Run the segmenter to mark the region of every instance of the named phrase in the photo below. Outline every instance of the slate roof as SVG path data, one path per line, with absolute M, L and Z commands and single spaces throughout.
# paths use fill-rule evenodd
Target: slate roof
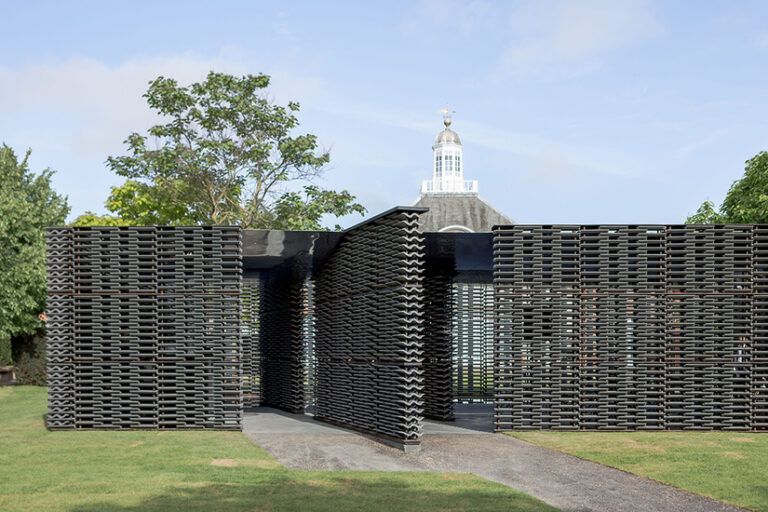
M 428 207 L 429 211 L 422 216 L 421 227 L 423 231 L 439 231 L 449 226 L 464 226 L 475 232 L 490 232 L 493 225 L 514 224 L 511 219 L 475 194 L 427 194 L 421 196 L 412 206 L 419 206 Z

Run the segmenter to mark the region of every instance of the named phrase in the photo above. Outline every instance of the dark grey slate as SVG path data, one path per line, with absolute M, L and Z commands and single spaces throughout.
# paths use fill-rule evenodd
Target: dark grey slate
M 504 225 L 515 224 L 510 218 L 475 194 L 427 194 L 421 196 L 413 205 L 430 209 L 422 215 L 420 229 L 425 232 L 435 232 L 440 231 L 450 226 L 464 226 L 474 232 L 491 232 L 493 225 Z

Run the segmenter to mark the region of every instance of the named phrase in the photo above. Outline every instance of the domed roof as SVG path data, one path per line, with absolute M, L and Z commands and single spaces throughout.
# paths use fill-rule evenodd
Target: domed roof
M 457 133 L 447 127 L 438 134 L 434 144 L 440 144 L 444 143 L 451 144 L 461 145 L 460 139 Z

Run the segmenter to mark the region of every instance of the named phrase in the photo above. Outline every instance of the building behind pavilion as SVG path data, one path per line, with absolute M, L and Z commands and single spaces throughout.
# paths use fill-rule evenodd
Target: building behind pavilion
M 463 148 L 458 134 L 450 128 L 452 121 L 450 111 L 444 110 L 444 129 L 437 135 L 433 148 L 433 172 L 432 179 L 423 181 L 419 197 L 413 206 L 428 207 L 429 211 L 422 216 L 422 232 L 490 232 L 494 225 L 508 225 L 514 223 L 509 217 L 478 196 L 478 180 L 465 180 L 463 172 Z

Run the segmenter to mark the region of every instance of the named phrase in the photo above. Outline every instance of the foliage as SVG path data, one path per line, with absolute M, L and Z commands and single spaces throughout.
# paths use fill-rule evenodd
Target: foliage
M 724 223 L 741 224 L 768 223 L 768 152 L 763 151 L 747 161 L 744 176 L 732 184 L 718 212 L 716 212 L 714 204 L 709 201 L 704 202 L 695 214 L 687 219 L 686 223 Z
M 724 224 L 723 215 L 716 211 L 714 203 L 710 201 L 705 201 L 698 209 L 696 213 L 686 219 L 686 224 Z
M 80 431 L 76 432 L 46 431 L 41 418 L 46 410 L 46 394 L 43 388 L 18 386 L 0 388 L 0 507 L 3 512 L 34 511 L 200 512 L 216 510 L 281 512 L 304 510 L 325 512 L 367 511 L 371 512 L 396 510 L 428 512 L 450 510 L 555 512 L 553 508 L 519 491 L 467 474 L 451 474 L 432 472 L 300 471 L 286 469 L 240 432 L 206 431 Z
M 731 223 L 768 223 L 768 152 L 763 151 L 746 163 L 745 174 L 741 179 L 733 183 L 721 207 L 724 217 Z
M 285 107 L 272 103 L 263 92 L 268 87 L 270 78 L 262 74 L 239 77 L 211 71 L 204 81 L 184 88 L 171 78 L 160 77 L 151 82 L 145 96 L 149 106 L 168 122 L 152 126 L 146 135 L 133 133 L 126 138 L 127 155 L 107 158 L 109 169 L 128 180 L 121 186 L 113 187 L 106 203 L 107 209 L 127 223 L 142 225 L 229 224 L 252 228 L 276 228 L 282 226 L 319 227 L 321 217 L 328 214 L 338 217 L 352 212 L 366 212 L 347 191 L 322 190 L 314 186 L 305 187 L 303 193 L 287 192 L 283 188 L 292 182 L 307 183 L 322 175 L 330 157 L 328 152 L 318 152 L 316 135 L 291 135 L 298 126 L 299 103 L 291 102 Z M 75 222 L 80 225 L 101 221 L 114 222 L 114 217 L 102 218 L 90 215 Z
M 273 217 L 269 223 L 271 229 L 294 230 L 323 230 L 321 223 L 323 216 L 329 212 L 336 212 L 336 216 L 341 216 L 353 213 L 365 213 L 365 209 L 359 205 L 353 203 L 354 198 L 347 190 L 339 193 L 321 189 L 312 185 L 303 187 L 303 193 L 293 192 L 285 193 L 275 203 L 271 211 Z M 336 225 L 334 229 L 341 230 L 340 226 Z
M 107 215 L 101 216 L 89 211 L 87 211 L 75 219 L 72 224 L 74 226 L 127 226 L 132 225 L 130 220 L 119 218 L 121 217 Z
M 696 493 L 708 496 L 754 510 L 768 511 L 768 495 L 765 482 L 765 465 L 768 458 L 768 435 L 757 433 L 717 432 L 565 432 L 540 431 L 536 432 L 516 432 L 509 434 L 514 437 L 613 467 Z
M 79 226 L 115 226 L 138 225 L 190 225 L 197 224 L 198 220 L 188 205 L 174 201 L 174 197 L 185 197 L 184 183 L 179 181 L 163 186 L 152 186 L 137 180 L 127 180 L 123 185 L 111 188 L 111 192 L 106 204 L 107 209 L 117 215 L 109 215 L 101 216 L 88 212 L 78 217 L 72 225 Z
M 17 336 L 13 341 L 13 359 L 15 363 L 15 371 L 18 382 L 22 384 L 41 386 L 46 384 L 46 364 L 45 339 L 43 335 L 37 335 L 29 335 Z
M 44 229 L 48 226 L 64 224 L 69 210 L 66 198 L 55 193 L 51 187 L 51 170 L 45 170 L 38 175 L 32 174 L 28 167 L 29 150 L 21 162 L 10 147 L 3 144 L 0 148 L 0 339 L 7 339 L 24 333 L 35 333 L 44 327 L 38 316 L 45 309 L 45 258 Z
M 196 223 L 197 217 L 186 203 L 173 200 L 177 197 L 188 197 L 195 192 L 190 187 L 180 180 L 164 183 L 162 187 L 151 186 L 137 180 L 128 180 L 122 186 L 112 187 L 110 195 L 106 203 L 108 210 L 116 214 L 120 219 L 140 219 L 142 224 L 154 225 L 181 224 L 191 225 Z

